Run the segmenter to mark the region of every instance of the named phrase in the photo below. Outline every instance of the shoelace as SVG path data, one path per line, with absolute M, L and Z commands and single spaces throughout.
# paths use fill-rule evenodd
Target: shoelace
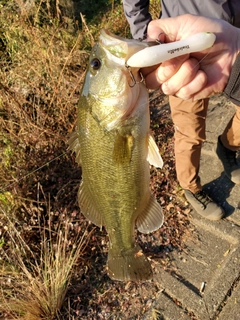
M 212 201 L 208 195 L 202 190 L 199 191 L 194 194 L 193 194 L 196 199 L 204 205 L 204 207 L 206 207 L 208 203 L 209 205 L 210 201 L 211 203 Z

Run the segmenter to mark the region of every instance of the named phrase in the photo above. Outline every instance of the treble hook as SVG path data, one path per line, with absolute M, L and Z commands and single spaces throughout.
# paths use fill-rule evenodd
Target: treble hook
M 131 87 L 131 88 L 135 86 L 136 84 L 136 80 L 132 72 L 131 67 L 126 64 L 125 65 L 130 75 L 132 81 L 133 82 L 128 85 Z
M 141 76 L 141 80 L 140 81 L 136 81 L 136 80 L 132 72 L 131 67 L 126 64 L 125 65 L 130 75 L 132 81 L 133 82 L 128 85 L 132 88 L 133 87 L 138 83 L 140 83 L 144 81 L 144 78 L 141 72 L 139 72 L 140 76 Z

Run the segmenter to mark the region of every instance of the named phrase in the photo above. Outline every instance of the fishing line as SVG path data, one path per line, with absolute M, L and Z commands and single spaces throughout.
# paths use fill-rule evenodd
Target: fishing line
M 13 182 L 9 184 L 3 189 L 0 190 L 0 194 L 5 192 L 7 189 L 23 180 L 24 179 L 37 172 L 54 161 L 55 161 L 60 158 L 66 154 L 67 154 L 67 152 L 63 152 L 63 153 L 57 156 L 51 160 L 46 162 L 46 163 L 34 170 L 20 178 Z

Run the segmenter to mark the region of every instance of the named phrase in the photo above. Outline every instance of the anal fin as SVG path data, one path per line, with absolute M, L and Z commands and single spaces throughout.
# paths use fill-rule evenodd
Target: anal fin
M 146 207 L 140 214 L 137 218 L 136 223 L 137 229 L 142 233 L 149 233 L 155 231 L 161 227 L 164 221 L 164 216 L 162 212 L 162 209 L 160 205 L 155 198 L 151 195 L 150 199 L 147 206 Z

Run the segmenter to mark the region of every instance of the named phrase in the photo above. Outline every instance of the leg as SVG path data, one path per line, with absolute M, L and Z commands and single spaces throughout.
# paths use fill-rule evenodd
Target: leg
M 221 136 L 221 141 L 225 148 L 229 149 L 233 151 L 236 151 L 240 149 L 240 107 L 237 107 L 236 105 L 236 112 L 235 114 L 229 122 L 227 126 Z
M 176 169 L 178 179 L 180 184 L 185 190 L 185 195 L 188 201 L 200 215 L 211 220 L 220 220 L 224 215 L 222 208 L 217 205 L 202 189 L 200 182 L 199 173 L 200 159 L 202 143 L 205 139 L 205 126 L 208 103 L 208 99 L 196 101 L 197 102 L 185 101 L 175 97 L 169 97 L 169 100 L 171 108 L 172 117 L 175 127 L 175 147 Z
M 218 139 L 217 149 L 216 151 L 219 158 L 221 160 L 224 167 L 225 174 L 227 175 L 230 180 L 237 184 L 240 184 L 240 167 L 237 162 L 236 157 L 236 151 L 240 149 L 240 107 L 236 107 L 236 113 L 229 122 L 227 126 L 222 134 Z
M 184 101 L 178 98 L 170 96 L 169 100 L 171 108 L 172 117 L 175 127 L 175 147 L 176 167 L 177 177 L 182 188 L 189 190 L 194 193 L 202 189 L 198 175 L 199 169 L 202 143 L 205 139 L 205 125 L 208 103 L 208 99 L 196 101 L 197 102 Z

